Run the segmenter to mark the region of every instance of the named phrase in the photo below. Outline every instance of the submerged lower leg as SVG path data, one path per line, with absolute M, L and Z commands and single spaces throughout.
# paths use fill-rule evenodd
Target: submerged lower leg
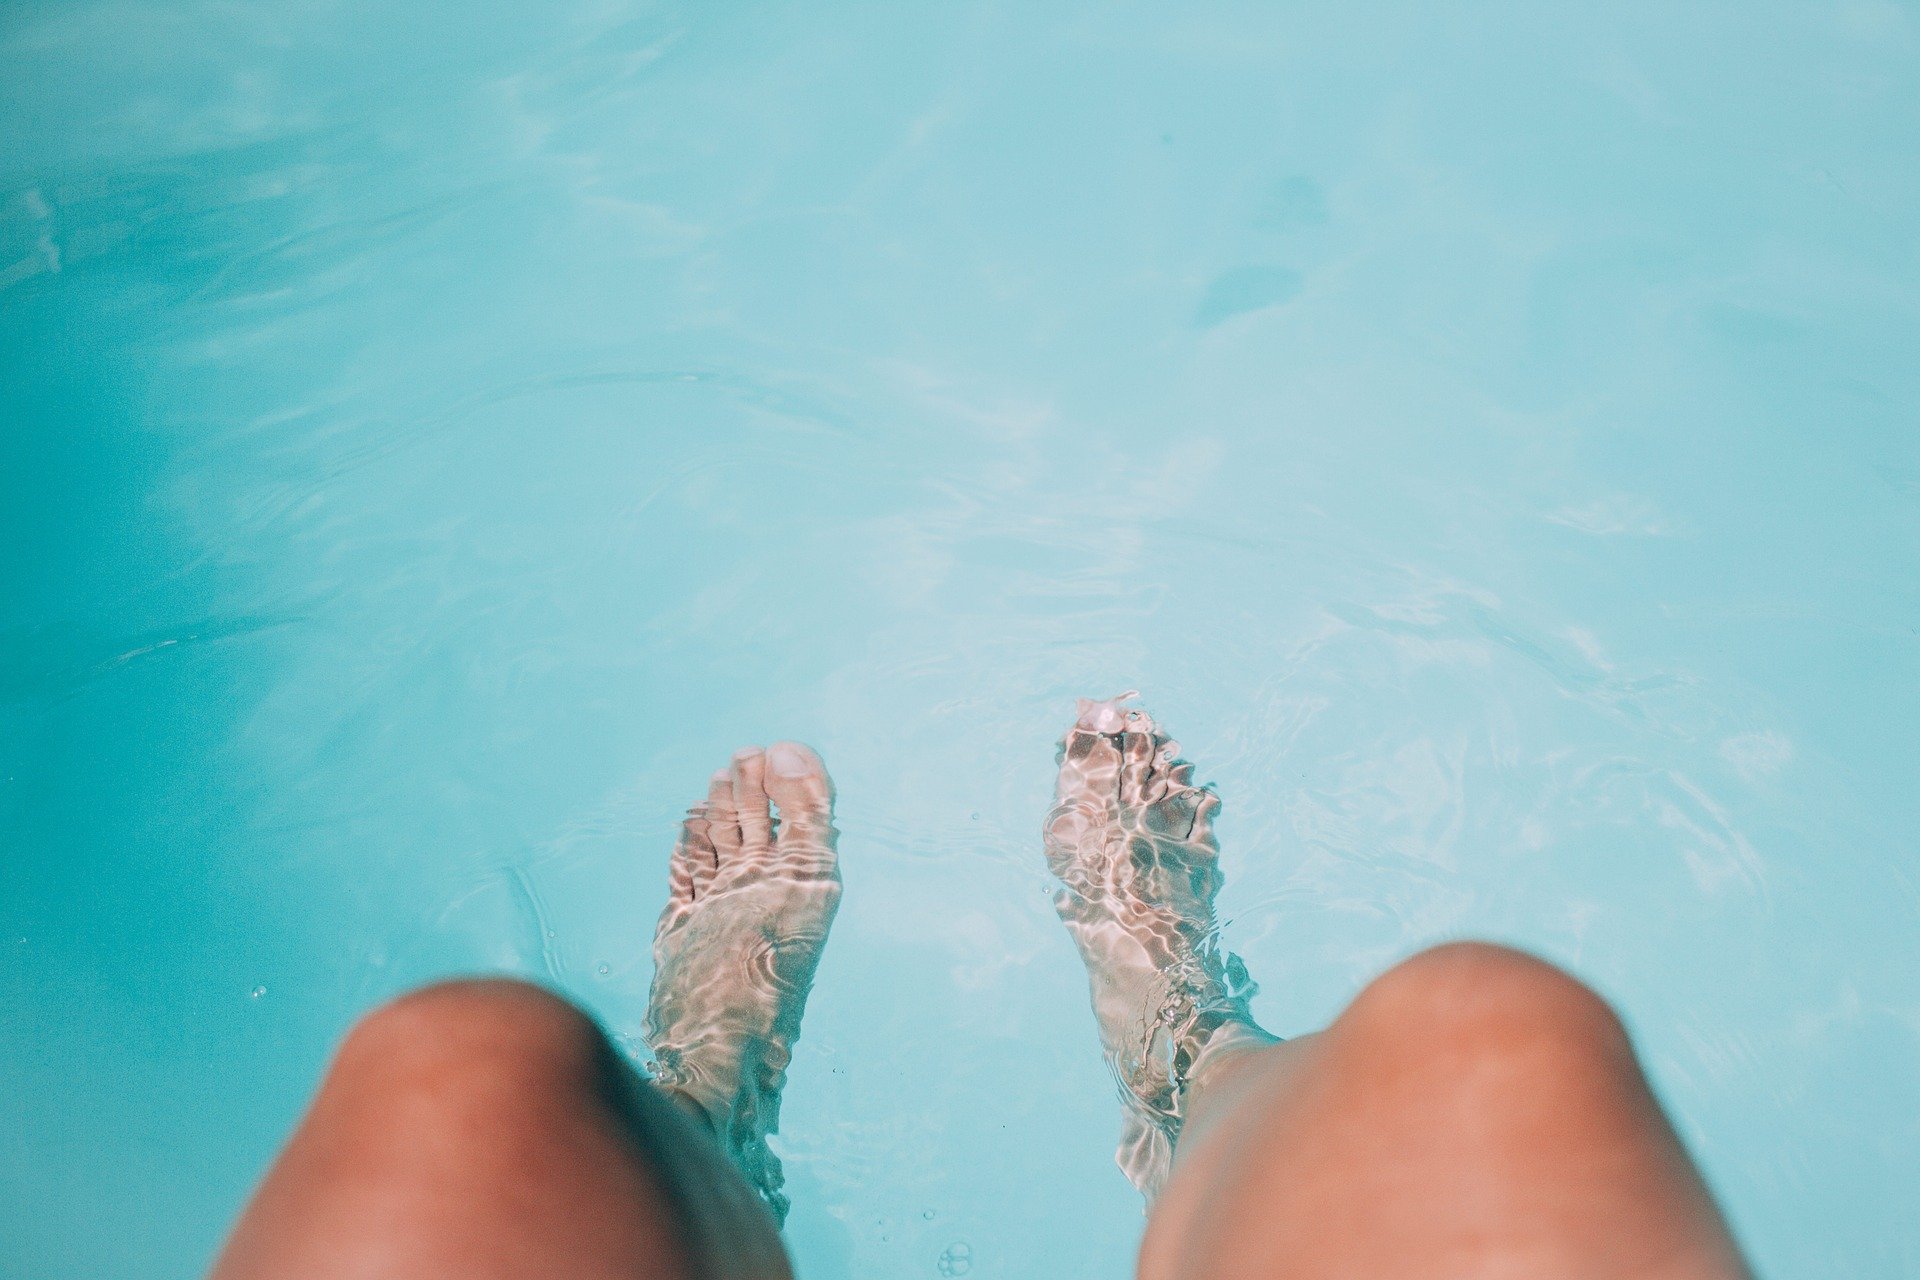
M 766 1139 L 777 1130 L 785 1074 L 815 971 L 840 897 L 830 781 L 817 755 L 798 743 L 777 743 L 769 749 L 747 748 L 712 778 L 707 799 L 690 811 L 671 860 L 671 896 L 654 940 L 655 976 L 645 1023 L 655 1081 L 683 1100 L 706 1123 L 779 1222 L 788 1210 L 781 1167 Z
M 1087 965 L 1103 1050 L 1121 1088 L 1127 1118 L 1117 1161 L 1150 1201 L 1165 1182 L 1186 1117 L 1189 1084 L 1240 1053 L 1275 1042 L 1253 1022 L 1247 1002 L 1255 990 L 1238 958 L 1220 948 L 1212 904 L 1221 884 L 1211 819 L 1219 804 L 1212 792 L 1193 784 L 1191 766 L 1178 759 L 1178 748 L 1143 711 L 1123 707 L 1126 697 L 1082 703 L 1080 717 L 1062 742 L 1057 796 L 1044 833 L 1049 866 L 1063 886 L 1054 903 Z

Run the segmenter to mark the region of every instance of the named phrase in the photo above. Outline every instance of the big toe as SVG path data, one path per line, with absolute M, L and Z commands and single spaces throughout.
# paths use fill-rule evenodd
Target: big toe
M 830 851 L 833 841 L 832 815 L 834 794 L 831 780 L 819 755 L 805 744 L 789 741 L 774 742 L 765 752 L 764 784 L 767 793 L 780 812 L 778 845 L 783 852 L 794 847 Z
M 1067 733 L 1061 745 L 1056 793 L 1057 807 L 1076 806 L 1100 815 L 1111 812 L 1120 798 L 1120 778 L 1124 762 L 1120 749 L 1121 730 L 1106 731 L 1102 717 L 1111 709 L 1108 702 L 1091 705 Z
M 771 815 L 768 795 L 765 789 L 765 754 L 759 747 L 748 747 L 736 752 L 730 763 L 730 778 L 742 839 L 742 854 L 749 862 L 764 857 L 771 845 Z
M 1139 710 L 1126 707 L 1126 703 L 1139 696 L 1137 691 L 1130 690 L 1114 697 L 1103 699 L 1077 698 L 1077 718 L 1074 730 L 1101 735 L 1118 735 L 1129 726 L 1130 719 L 1134 720 L 1136 728 Z

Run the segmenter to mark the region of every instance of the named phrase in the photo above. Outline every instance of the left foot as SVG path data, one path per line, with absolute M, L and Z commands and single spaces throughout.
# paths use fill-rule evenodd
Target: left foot
M 841 893 L 832 820 L 832 786 L 818 755 L 802 744 L 783 742 L 737 752 L 729 768 L 713 775 L 706 800 L 690 809 L 670 864 L 671 892 L 654 941 L 655 973 L 644 1029 L 654 1056 L 653 1080 L 697 1109 L 780 1222 L 787 1212 L 781 1165 L 765 1141 L 777 1128 L 781 1092 L 807 996 Z

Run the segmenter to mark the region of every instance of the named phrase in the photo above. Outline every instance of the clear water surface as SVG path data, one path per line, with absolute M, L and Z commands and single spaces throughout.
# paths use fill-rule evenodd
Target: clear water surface
M 1920 667 L 1920 15 L 1907 0 L 1529 4 L 370 3 L 358 0 L 12 0 L 0 18 L 0 1252 L 32 1279 L 193 1276 L 292 1120 L 348 1020 L 389 994 L 447 972 L 490 967 L 544 978 L 634 1035 L 675 815 L 736 745 L 792 735 L 819 745 L 840 781 L 848 895 L 800 1046 L 786 1113 L 794 1246 L 807 1277 L 1125 1278 L 1142 1217 L 1110 1154 L 1119 1121 L 1071 948 L 1047 903 L 1037 830 L 1072 697 L 1138 687 L 1224 792 L 1228 935 L 1264 985 L 1256 1009 L 1283 1034 L 1315 1027 L 1382 966 L 1423 943 L 1473 933 L 1536 947 L 1615 998 L 1742 1235 L 1769 1277 L 1920 1275 L 1920 887 L 1915 878 Z

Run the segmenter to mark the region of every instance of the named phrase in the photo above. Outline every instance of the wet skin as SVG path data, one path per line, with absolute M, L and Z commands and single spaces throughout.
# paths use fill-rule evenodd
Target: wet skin
M 1100 1046 L 1122 1087 L 1125 1120 L 1119 1162 L 1152 1204 L 1138 1269 L 1141 1280 L 1496 1280 L 1742 1280 L 1748 1273 L 1708 1191 L 1652 1096 L 1618 1020 L 1597 996 L 1549 965 L 1505 948 L 1459 943 L 1419 954 L 1371 983 L 1327 1031 L 1280 1043 L 1252 1022 L 1245 969 L 1219 945 L 1212 904 L 1220 886 L 1213 797 L 1149 716 L 1115 699 L 1087 702 L 1061 744 L 1059 785 L 1043 836 L 1048 865 L 1064 886 L 1055 903 L 1087 966 Z M 656 974 L 647 1017 L 653 1079 L 639 1077 L 584 1012 L 528 984 L 499 979 L 438 984 L 374 1011 L 348 1035 L 310 1111 L 254 1196 L 214 1269 L 216 1279 L 523 1280 L 558 1274 L 589 1280 L 791 1280 L 777 1225 L 787 1209 L 779 1163 L 768 1147 L 807 996 L 840 896 L 830 782 L 817 754 L 794 742 L 738 752 L 687 816 L 671 860 L 669 901 L 654 935 Z

